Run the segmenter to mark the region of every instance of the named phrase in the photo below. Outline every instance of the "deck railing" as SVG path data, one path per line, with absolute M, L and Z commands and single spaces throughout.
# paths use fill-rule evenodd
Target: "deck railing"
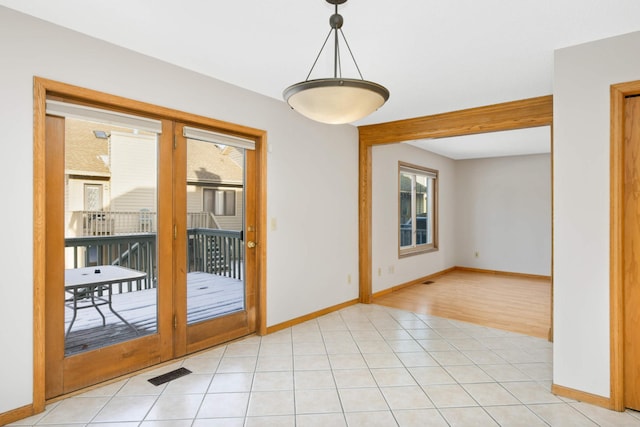
M 243 250 L 242 235 L 241 231 L 222 230 L 199 228 L 193 228 L 187 230 L 188 238 L 188 253 L 187 255 L 189 272 L 195 271 L 199 271 L 238 279 L 242 279 Z
M 145 209 L 137 211 L 75 211 L 71 213 L 71 219 L 70 224 L 76 231 L 76 235 L 89 236 L 116 235 L 123 234 L 148 233 L 157 232 L 157 216 L 156 212 Z M 210 212 L 187 212 L 187 228 L 220 228 L 214 215 Z
M 72 249 L 72 265 L 67 268 L 77 268 L 101 265 L 116 265 L 144 272 L 148 275 L 145 280 L 140 281 L 137 285 L 139 289 L 127 289 L 127 291 L 149 289 L 156 286 L 156 235 L 152 233 L 108 236 L 89 236 L 65 238 L 65 246 Z M 118 291 L 124 292 L 123 288 Z
M 156 233 L 136 233 L 132 234 L 71 237 L 65 238 L 65 247 L 71 250 L 71 263 L 66 268 L 77 268 L 101 265 L 117 265 L 145 272 L 147 276 L 134 290 L 129 283 L 127 288 L 114 288 L 116 292 L 127 292 L 145 289 L 155 288 L 157 279 Z M 242 233 L 238 231 L 223 230 L 203 228 L 191 228 L 187 230 L 188 242 L 187 260 L 188 272 L 199 271 L 242 280 L 243 276 L 243 252 Z

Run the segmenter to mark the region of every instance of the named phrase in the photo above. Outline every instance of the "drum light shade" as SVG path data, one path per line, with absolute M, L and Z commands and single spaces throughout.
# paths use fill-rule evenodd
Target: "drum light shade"
M 338 14 L 338 6 L 347 0 L 325 0 L 329 3 L 335 5 L 335 12 L 330 19 L 331 29 L 305 81 L 294 84 L 284 90 L 283 97 L 290 106 L 299 113 L 315 121 L 331 124 L 341 124 L 354 122 L 371 114 L 383 105 L 389 99 L 389 91 L 382 85 L 363 79 L 352 52 L 341 29 L 343 22 L 342 16 Z M 328 78 L 308 80 L 327 42 L 332 33 L 334 34 L 334 74 L 333 78 Z M 341 75 L 338 31 L 342 36 L 343 40 L 360 75 L 360 79 L 343 78 Z

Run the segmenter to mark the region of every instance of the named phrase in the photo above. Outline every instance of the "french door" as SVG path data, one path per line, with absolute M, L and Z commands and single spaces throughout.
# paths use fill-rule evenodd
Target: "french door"
M 45 230 L 45 397 L 50 398 L 255 332 L 256 322 L 258 267 L 256 254 L 259 163 L 254 140 L 238 135 L 238 126 L 231 135 L 218 127 L 212 129 L 208 120 L 196 117 L 188 126 L 173 117 L 146 117 L 144 112 L 124 113 L 56 97 L 48 100 L 45 133 Z
M 200 128 L 189 127 L 182 123 L 176 123 L 174 129 L 175 153 L 175 232 L 177 236 L 175 248 L 175 296 L 177 317 L 186 326 L 176 329 L 176 354 L 180 355 L 197 351 L 228 340 L 256 331 L 256 287 L 246 285 L 256 282 L 256 261 L 255 250 L 256 230 L 255 181 L 256 157 L 252 142 Z

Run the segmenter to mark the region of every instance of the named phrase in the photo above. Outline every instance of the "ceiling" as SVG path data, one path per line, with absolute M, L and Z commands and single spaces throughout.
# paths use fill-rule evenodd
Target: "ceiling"
M 543 126 L 539 127 L 496 132 L 465 136 L 421 140 L 407 142 L 407 144 L 456 160 L 536 154 L 549 153 L 551 148 L 551 133 L 550 126 Z
M 377 0 L 351 0 L 338 8 L 344 19 L 343 30 L 364 77 L 387 87 L 392 95 L 385 106 L 354 125 L 373 124 L 546 95 L 553 93 L 553 55 L 555 49 L 640 30 L 640 0 L 404 0 L 396 2 Z M 227 1 L 193 0 L 0 0 L 0 4 L 159 59 L 187 68 L 280 100 L 284 88 L 305 78 L 329 30 L 328 20 L 334 8 L 324 0 L 237 0 Z M 322 56 L 310 78 L 328 77 L 332 72 L 330 55 Z M 343 73 L 345 77 L 357 77 L 345 56 Z

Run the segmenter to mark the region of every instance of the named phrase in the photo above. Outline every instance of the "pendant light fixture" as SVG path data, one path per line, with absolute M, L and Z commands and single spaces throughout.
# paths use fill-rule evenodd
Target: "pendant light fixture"
M 383 86 L 373 82 L 364 80 L 347 41 L 342 30 L 343 18 L 338 12 L 338 5 L 346 2 L 348 0 L 325 0 L 329 3 L 335 5 L 335 12 L 330 18 L 330 24 L 331 28 L 309 72 L 305 81 L 290 86 L 284 90 L 283 97 L 292 108 L 301 114 L 315 121 L 331 124 L 338 124 L 349 123 L 360 119 L 374 112 L 389 99 L 389 91 Z M 333 58 L 334 77 L 308 80 L 332 33 L 334 47 Z M 341 36 L 361 79 L 343 78 L 342 74 L 339 43 L 339 33 Z

